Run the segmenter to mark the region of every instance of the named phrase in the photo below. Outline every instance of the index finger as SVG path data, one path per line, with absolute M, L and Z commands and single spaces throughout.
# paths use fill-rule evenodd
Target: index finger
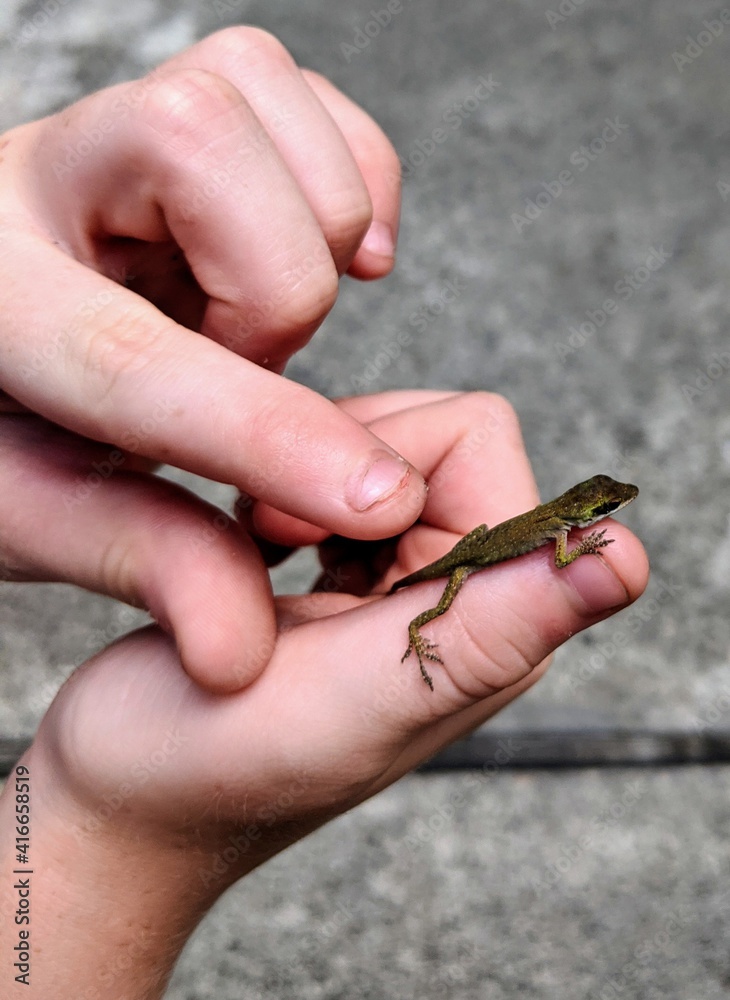
M 428 499 L 419 515 L 419 524 L 400 541 L 399 553 L 404 569 L 399 575 L 442 554 L 460 537 L 487 519 L 491 525 L 537 505 L 537 488 L 525 451 L 518 419 L 506 398 L 486 392 L 461 393 L 426 391 L 399 391 L 338 400 L 340 412 L 349 412 L 412 462 L 429 483 Z M 257 535 L 285 546 L 317 544 L 324 540 L 321 532 L 274 509 L 258 504 L 249 514 L 247 524 Z
M 38 236 L 21 233 L 15 238 L 15 254 L 4 275 L 9 294 L 24 307 L 6 312 L 3 322 L 5 336 L 0 339 L 0 388 L 39 414 L 90 438 L 236 486 L 271 505 L 329 530 L 359 538 L 376 538 L 400 532 L 416 518 L 425 500 L 425 485 L 419 473 L 373 433 L 318 394 L 235 355 L 218 344 L 173 322 L 145 300 L 73 260 Z M 37 274 L 44 275 L 45 295 L 54 298 L 52 312 L 38 293 Z

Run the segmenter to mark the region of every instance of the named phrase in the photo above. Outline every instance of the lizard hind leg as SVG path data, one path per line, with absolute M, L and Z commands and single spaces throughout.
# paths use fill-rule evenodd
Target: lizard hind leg
M 433 681 L 426 668 L 424 659 L 444 665 L 444 661 L 436 651 L 438 645 L 424 637 L 420 630 L 425 625 L 448 610 L 465 579 L 473 569 L 468 566 L 458 566 L 452 571 L 445 589 L 437 606 L 423 612 L 411 621 L 408 628 L 409 636 L 409 645 L 401 660 L 402 663 L 410 654 L 412 650 L 416 653 L 421 674 L 426 684 L 433 690 Z

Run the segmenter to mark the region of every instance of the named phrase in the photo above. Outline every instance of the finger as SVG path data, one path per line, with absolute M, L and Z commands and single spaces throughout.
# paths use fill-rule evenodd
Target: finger
M 309 523 L 274 509 L 248 496 L 241 496 L 236 505 L 236 514 L 245 530 L 255 535 L 263 547 L 273 553 L 268 565 L 273 565 L 295 547 L 318 544 L 327 537 L 328 532 Z M 401 390 L 355 397 L 347 397 L 333 400 L 339 410 L 352 416 L 361 424 L 368 425 L 378 418 L 396 414 L 411 408 L 456 397 L 462 394 L 451 391 L 411 390 Z
M 414 463 L 429 482 L 428 501 L 420 516 L 421 523 L 439 531 L 461 536 L 481 523 L 495 524 L 536 505 L 538 496 L 535 480 L 526 453 L 516 411 L 505 398 L 496 394 L 475 392 L 436 401 L 409 412 L 418 414 L 418 419 L 405 420 L 397 413 L 372 421 L 369 426 L 377 433 L 403 447 L 405 454 L 414 456 Z M 427 536 L 440 545 L 444 542 L 432 532 Z M 464 484 L 460 489 L 450 488 L 453 483 Z
M 483 722 L 537 680 L 535 668 L 563 641 L 640 596 L 648 578 L 645 555 L 639 541 L 616 525 L 616 542 L 606 560 L 580 560 L 559 572 L 537 553 L 471 577 L 451 610 L 457 621 L 438 623 L 455 637 L 444 653 L 444 666 L 434 665 L 434 691 L 428 691 L 414 662 L 399 663 L 407 637 L 407 621 L 430 599 L 426 588 L 315 619 L 282 633 L 266 672 L 255 686 L 217 707 L 215 725 L 211 725 L 208 707 L 186 698 L 192 727 L 198 718 L 211 736 L 214 759 L 224 752 L 237 761 L 248 761 L 250 746 L 263 766 L 238 778 L 252 802 L 280 780 L 295 759 L 313 794 L 325 786 L 329 801 L 358 802 L 396 779 L 442 747 Z
M 379 418 L 370 424 L 386 439 L 397 441 L 413 458 L 429 484 L 428 499 L 417 523 L 393 544 L 383 545 L 381 552 L 366 553 L 367 543 L 331 540 L 320 548 L 320 557 L 327 581 L 347 581 L 350 592 L 362 595 L 387 588 L 396 580 L 446 554 L 457 541 L 480 524 L 495 525 L 516 514 L 532 509 L 538 501 L 534 477 L 526 454 L 516 413 L 503 397 L 486 393 L 470 393 L 449 397 Z
M 623 604 L 635 599 L 646 585 L 647 565 L 641 544 L 624 529 L 607 560 L 580 560 L 560 574 L 534 554 L 474 576 L 459 597 L 463 622 L 488 604 L 491 615 L 449 652 L 449 661 L 439 669 L 433 693 L 426 688 L 413 664 L 398 662 L 405 637 L 404 605 L 408 594 L 376 600 L 342 611 L 342 598 L 315 595 L 310 622 L 284 630 L 266 671 L 246 691 L 213 701 L 181 678 L 168 642 L 154 630 L 139 631 L 98 656 L 85 672 L 85 685 L 65 687 L 43 724 L 54 726 L 75 703 L 74 718 L 85 719 L 80 736 L 87 746 L 106 745 L 109 730 L 126 732 L 130 706 L 142 706 L 147 722 L 143 734 L 165 733 L 179 726 L 189 746 L 204 748 L 205 753 L 184 753 L 186 806 L 209 818 L 211 779 L 217 789 L 214 814 L 217 845 L 222 822 L 261 816 L 260 806 L 271 815 L 272 790 L 288 790 L 281 820 L 284 827 L 303 817 L 306 830 L 375 793 L 436 751 L 486 719 L 536 679 L 535 665 L 569 636 L 614 611 L 616 588 Z M 153 815 L 170 807 L 170 796 L 154 791 Z M 100 689 L 112 713 L 102 719 L 97 710 Z M 109 758 L 87 753 L 81 759 L 104 762 L 106 772 Z M 293 760 L 298 781 L 291 796 Z M 329 613 L 322 614 L 324 601 L 330 603 Z
M 147 609 L 174 636 L 186 671 L 203 686 L 216 691 L 234 691 L 250 683 L 265 668 L 276 636 L 269 576 L 255 547 L 231 518 L 169 482 L 128 471 L 129 460 L 121 451 L 82 441 L 34 417 L 5 417 L 0 424 L 0 463 L 6 488 L 0 492 L 0 562 L 11 579 L 69 582 Z
M 53 227 L 53 238 L 81 261 L 131 283 L 130 260 L 139 261 L 140 242 L 160 245 L 167 269 L 180 270 L 174 252 L 179 246 L 196 282 L 209 299 L 198 325 L 205 335 L 270 368 L 281 369 L 292 352 L 306 342 L 331 307 L 337 295 L 337 266 L 315 213 L 248 101 L 229 81 L 200 69 L 181 69 L 100 92 L 68 108 L 61 124 L 55 116 L 33 127 L 38 134 L 21 130 L 5 155 L 16 157 L 15 172 L 22 171 L 23 157 L 34 154 L 25 180 L 39 225 Z M 100 140 L 86 155 L 71 157 L 72 149 L 98 134 Z M 352 159 L 341 139 L 339 155 L 331 154 L 336 166 Z M 311 118 L 312 111 L 296 106 L 295 113 Z M 300 82 L 300 91 L 311 97 L 310 89 Z M 184 274 L 177 281 L 184 291 Z
M 377 419 L 408 410 L 464 395 L 464 393 L 451 390 L 442 390 L 420 389 L 411 390 L 403 389 L 358 396 L 342 397 L 334 400 L 341 410 L 348 413 L 360 422 L 367 425 Z
M 535 506 L 538 500 L 535 482 L 525 453 L 517 416 L 505 398 L 490 393 L 442 394 L 396 393 L 345 401 L 340 406 L 367 420 L 369 429 L 407 456 L 429 483 L 428 500 L 419 515 L 419 532 L 410 532 L 400 541 L 398 565 L 393 568 L 393 578 L 429 561 L 448 550 L 458 538 L 481 523 L 494 524 Z M 325 533 L 264 504 L 255 504 L 244 523 L 257 534 L 283 545 L 317 544 L 323 540 Z M 451 482 L 467 485 L 456 490 L 448 488 Z M 341 565 L 342 572 L 349 573 L 349 569 Z
M 331 115 L 345 137 L 367 187 L 372 206 L 372 221 L 349 269 L 350 275 L 362 279 L 378 278 L 390 273 L 394 265 L 401 201 L 401 176 L 400 163 L 392 144 L 371 117 L 322 76 L 309 70 L 304 70 L 305 77 Z
M 390 179 L 387 203 L 381 173 L 398 174 L 398 159 L 389 141 L 368 115 L 314 73 L 302 72 L 280 41 L 262 29 L 244 26 L 225 29 L 212 35 L 168 61 L 161 70 L 203 69 L 229 80 L 245 98 L 298 185 L 321 228 L 339 274 L 350 266 L 366 232 L 372 241 L 372 192 L 378 197 L 379 221 L 387 220 L 389 247 L 378 259 L 378 272 L 368 276 L 377 277 L 392 269 L 400 190 Z
M 231 482 L 248 494 L 306 521 L 352 537 L 381 537 L 401 531 L 412 521 L 425 497 L 422 478 L 371 432 L 316 393 L 262 369 L 172 322 L 148 303 L 32 236 L 16 237 L 16 264 L 3 275 L 13 301 L 24 306 L 4 315 L 4 336 L 0 341 L 0 384 L 5 391 L 38 413 L 87 437 L 112 443 L 128 451 L 177 466 L 218 481 Z M 34 274 L 45 275 L 46 294 L 39 298 Z M 52 295 L 53 311 L 45 305 Z
M 337 703 L 321 705 L 322 712 L 349 723 L 351 733 L 371 723 L 375 734 L 397 732 L 407 750 L 397 764 L 404 771 L 491 716 L 539 677 L 534 671 L 563 641 L 636 599 L 646 587 L 648 568 L 645 553 L 639 541 L 618 523 L 610 526 L 615 541 L 604 558 L 579 559 L 565 570 L 557 570 L 547 549 L 471 576 L 446 615 L 430 624 L 425 631 L 436 643 L 444 664 L 433 663 L 434 692 L 429 691 L 412 656 L 400 663 L 408 640 L 407 623 L 426 608 L 436 605 L 445 581 L 437 581 L 404 591 L 402 602 L 389 597 L 333 618 L 320 619 L 300 632 L 287 633 L 279 642 L 296 648 L 303 661 L 312 662 L 312 647 L 327 629 L 327 659 L 315 683 L 333 696 Z M 335 678 L 336 664 L 348 663 L 347 669 Z M 276 683 L 277 662 L 268 681 Z
M 19 403 L 6 393 L 0 391 L 0 414 L 14 414 L 29 413 L 28 408 Z

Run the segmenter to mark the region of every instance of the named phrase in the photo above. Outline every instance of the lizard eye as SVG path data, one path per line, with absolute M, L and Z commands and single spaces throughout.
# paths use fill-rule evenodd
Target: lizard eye
M 609 514 L 621 506 L 621 501 L 609 501 L 597 506 L 594 511 L 595 515 L 602 517 Z

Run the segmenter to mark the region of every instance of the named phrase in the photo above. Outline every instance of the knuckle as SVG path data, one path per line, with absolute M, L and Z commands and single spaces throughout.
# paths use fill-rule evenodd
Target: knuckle
M 334 306 L 339 289 L 338 278 L 336 269 L 332 266 L 326 269 L 321 269 L 315 281 L 308 281 L 299 288 L 292 304 L 291 321 L 308 325 L 321 322 Z
M 155 329 L 148 319 L 133 309 L 128 309 L 121 313 L 117 310 L 107 316 L 97 315 L 93 328 L 89 330 L 83 342 L 81 362 L 85 375 L 95 381 L 99 389 L 100 401 L 113 396 L 118 383 L 129 381 L 139 382 L 146 374 L 158 356 L 161 333 Z
M 328 241 L 336 257 L 342 252 L 354 252 L 362 240 L 372 220 L 372 203 L 365 187 L 358 185 L 357 189 L 350 188 L 340 192 L 330 192 L 327 197 L 326 210 Z
M 487 423 L 499 428 L 508 435 L 521 435 L 519 417 L 513 405 L 503 395 L 486 391 L 476 391 L 464 397 L 467 405 L 474 419 L 480 423 Z
M 339 286 L 337 272 L 329 252 L 304 257 L 288 277 L 286 294 L 282 296 L 279 319 L 283 326 L 293 330 L 297 329 L 306 330 L 321 322 L 333 307 L 337 297 Z
M 230 336 L 221 342 L 237 351 L 252 338 L 258 339 L 263 331 L 276 341 L 278 353 L 287 353 L 304 345 L 334 305 L 339 287 L 337 271 L 326 244 L 322 244 L 307 255 L 303 253 L 292 266 L 276 275 L 259 294 L 249 297 L 242 292 L 233 303 L 233 323 Z
M 104 592 L 118 595 L 133 605 L 139 600 L 137 581 L 137 561 L 135 557 L 134 545 L 130 545 L 130 541 L 124 530 L 107 540 L 107 543 L 98 555 L 99 579 L 103 582 Z
M 187 68 L 173 71 L 168 75 L 158 80 L 150 87 L 144 106 L 144 112 L 147 122 L 165 141 L 196 138 L 207 125 L 221 114 L 229 110 L 232 105 L 240 103 L 240 96 L 233 86 L 222 77 L 204 70 Z
M 246 487 L 250 499 L 258 500 L 261 496 L 272 497 L 285 487 L 284 472 L 290 456 L 299 454 L 301 448 L 306 448 L 309 429 L 295 416 L 311 407 L 310 391 L 292 382 L 287 388 L 286 406 L 282 406 L 282 397 L 277 393 L 270 397 L 258 399 L 256 407 L 248 410 L 246 436 L 251 441 L 265 440 L 273 460 L 257 471 L 250 470 Z
M 294 59 L 280 40 L 264 29 L 253 26 L 232 26 L 220 30 L 211 35 L 201 43 L 202 48 L 208 50 L 218 61 L 222 61 L 224 65 L 230 61 L 243 61 L 249 71 L 252 67 L 263 66 L 291 70 L 296 66 Z
M 331 82 L 325 75 L 310 67 L 306 67 L 302 69 L 302 76 L 311 84 L 324 90 L 332 89 L 333 85 Z

